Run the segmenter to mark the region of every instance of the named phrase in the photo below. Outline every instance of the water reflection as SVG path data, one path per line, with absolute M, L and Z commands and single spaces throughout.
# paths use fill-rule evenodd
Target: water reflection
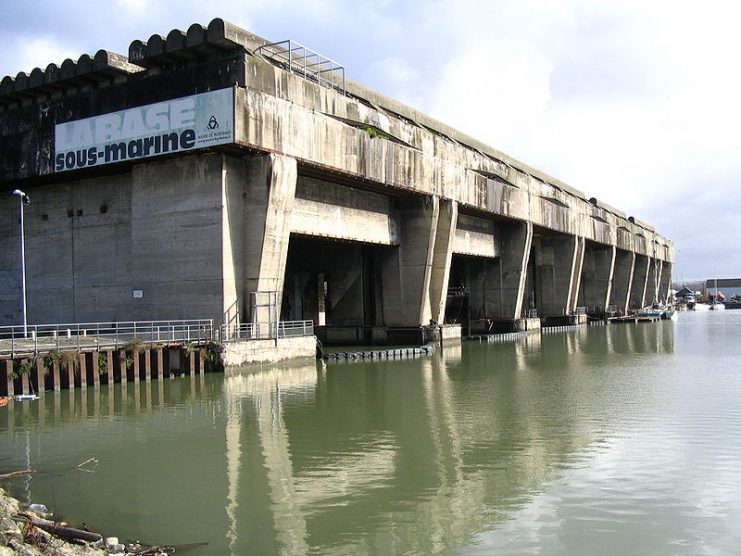
M 88 520 L 92 507 L 102 530 L 154 540 L 211 543 L 204 554 L 373 554 L 446 552 L 471 545 L 483 532 L 496 529 L 539 499 L 546 488 L 565 473 L 585 468 L 621 440 L 629 427 L 663 410 L 655 392 L 667 390 L 659 374 L 645 372 L 674 351 L 673 323 L 585 327 L 557 334 L 530 334 L 512 343 L 451 345 L 431 357 L 401 361 L 264 368 L 234 374 L 185 377 L 46 394 L 38 404 L 13 404 L 0 415 L 2 466 L 10 468 L 30 464 L 43 471 L 28 484 L 27 498 L 64 500 L 65 515 Z M 82 477 L 73 467 L 91 455 L 102 461 L 95 474 Z M 635 393 L 644 390 L 651 392 L 645 400 Z M 163 538 L 177 530 L 178 539 Z

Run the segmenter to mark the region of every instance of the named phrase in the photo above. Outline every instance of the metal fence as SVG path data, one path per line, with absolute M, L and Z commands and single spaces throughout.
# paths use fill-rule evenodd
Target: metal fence
M 23 325 L 0 327 L 0 355 L 21 353 L 25 354 L 54 351 L 89 349 L 116 349 L 136 341 L 155 343 L 209 341 L 214 339 L 214 327 L 212 318 L 191 320 L 142 321 L 29 325 L 25 330 Z
M 222 325 L 220 331 L 220 341 L 225 342 L 243 340 L 274 339 L 279 339 L 291 337 L 314 336 L 314 328 L 313 321 L 306 320 L 304 321 L 280 321 L 276 323 L 251 323 L 236 325 Z

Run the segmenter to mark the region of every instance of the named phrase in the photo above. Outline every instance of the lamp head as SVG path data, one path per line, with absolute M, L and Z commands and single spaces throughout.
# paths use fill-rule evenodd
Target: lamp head
M 28 195 L 26 193 L 19 189 L 15 189 L 12 193 L 12 194 L 20 197 L 23 204 L 30 204 L 30 199 Z

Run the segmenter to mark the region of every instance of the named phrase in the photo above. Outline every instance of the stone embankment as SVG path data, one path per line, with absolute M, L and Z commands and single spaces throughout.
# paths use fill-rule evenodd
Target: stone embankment
M 111 548 L 117 553 L 123 554 L 123 545 L 111 546 L 106 547 L 101 539 L 98 543 L 89 543 L 73 544 L 65 541 L 57 536 L 31 524 L 30 521 L 44 522 L 44 516 L 28 510 L 23 510 L 19 501 L 13 498 L 0 487 L 0 556 L 11 556 L 15 555 L 32 556 L 43 555 L 66 556 L 102 556 L 111 554 Z

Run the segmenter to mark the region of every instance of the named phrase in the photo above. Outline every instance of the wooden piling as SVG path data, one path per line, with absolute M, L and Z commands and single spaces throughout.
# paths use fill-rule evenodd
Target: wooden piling
M 132 366 L 133 370 L 133 379 L 134 383 L 138 383 L 140 379 L 139 373 L 140 369 L 140 353 L 136 351 L 132 352 L 133 364 Z
M 7 381 L 7 394 L 9 398 L 15 395 L 15 390 L 14 386 L 13 373 L 14 369 L 13 364 L 13 360 L 8 358 L 5 362 Z
M 99 388 L 100 380 L 99 352 L 95 351 L 97 352 L 92 352 L 92 380 L 93 386 L 97 389 Z
M 53 361 L 52 369 L 53 389 L 55 391 L 61 391 L 61 376 L 59 362 L 56 358 Z
M 163 348 L 159 347 L 156 351 L 156 359 L 157 363 L 156 365 L 156 369 L 158 380 L 162 380 L 164 375 L 164 363 Z
M 192 351 L 188 353 L 189 365 L 190 374 L 195 376 L 196 368 L 196 362 L 195 353 Z
M 107 373 L 107 381 L 108 385 L 112 385 L 115 383 L 114 366 L 114 360 L 113 351 L 108 350 L 106 351 Z
M 151 379 L 151 351 L 148 349 L 144 351 L 144 365 L 145 381 L 150 383 Z
M 127 368 L 126 354 L 125 350 L 119 350 L 118 354 L 120 377 L 122 383 L 127 382 L 128 376 L 127 378 L 128 373 Z
M 22 374 L 21 375 L 21 385 L 22 393 L 25 394 L 30 394 L 29 381 L 29 375 L 25 373 L 24 373 Z M 23 361 L 20 362 L 23 363 Z
M 45 391 L 45 368 L 44 363 L 42 357 L 38 356 L 35 362 L 36 375 L 37 387 L 37 393 L 41 393 Z
M 200 351 L 199 349 L 199 374 L 203 375 L 205 371 L 205 361 L 206 363 L 205 354 L 205 349 L 201 349 Z
M 75 365 L 67 358 L 66 368 L 67 366 L 68 389 L 74 390 L 75 386 L 75 377 L 74 373 Z
M 80 384 L 81 388 L 85 388 L 88 386 L 87 369 L 86 353 L 81 351 L 78 355 L 79 364 Z

